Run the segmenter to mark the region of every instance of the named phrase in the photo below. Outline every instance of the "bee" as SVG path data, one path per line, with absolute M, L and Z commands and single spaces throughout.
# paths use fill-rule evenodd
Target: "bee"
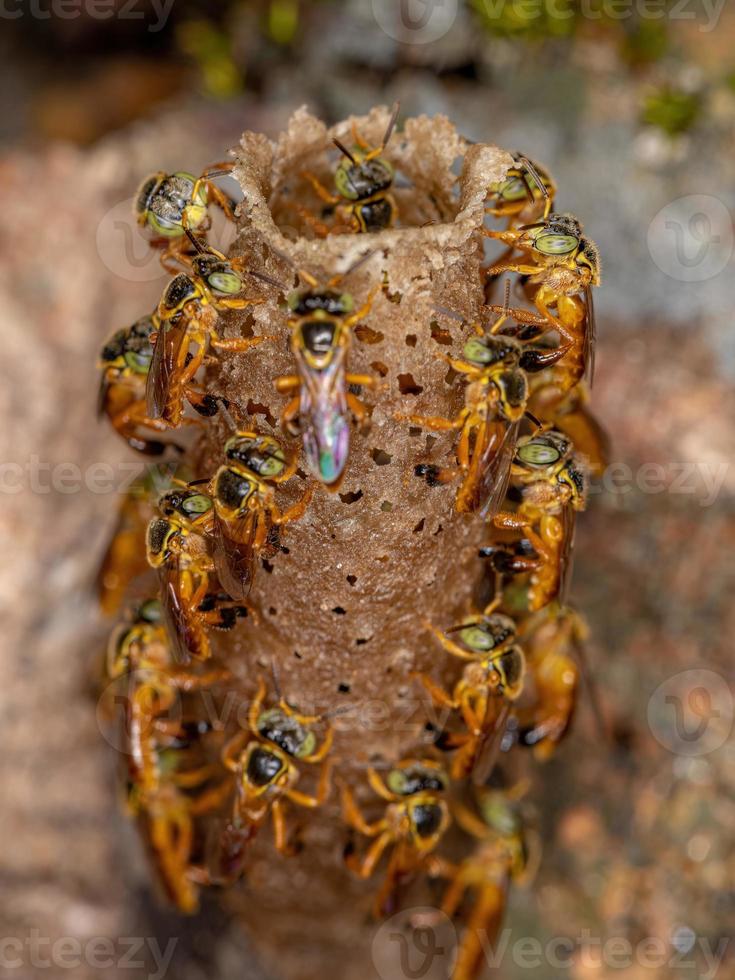
M 559 378 L 563 391 L 569 391 L 586 375 L 591 381 L 594 371 L 595 319 L 591 287 L 600 285 L 600 259 L 597 245 L 584 235 L 581 223 L 571 215 L 551 213 L 534 223 L 502 231 L 483 230 L 486 236 L 500 240 L 525 254 L 516 259 L 501 260 L 487 270 L 490 277 L 511 271 L 530 277 L 526 287 L 533 295 L 533 301 L 540 315 L 535 323 L 543 329 L 557 330 L 563 345 L 564 357 L 559 366 L 565 368 L 564 376 Z M 513 310 L 512 314 L 522 317 L 524 312 Z
M 175 276 L 165 289 L 157 310 L 159 324 L 146 387 L 146 411 L 151 419 L 161 420 L 171 427 L 177 427 L 182 420 L 184 396 L 203 362 L 208 346 L 232 352 L 245 352 L 271 338 L 264 336 L 245 338 L 221 339 L 216 332 L 218 313 L 225 310 L 243 309 L 263 301 L 236 296 L 243 288 L 243 282 L 234 260 L 229 260 L 212 249 L 193 258 L 193 276 L 182 273 Z M 194 345 L 194 353 L 190 353 L 190 345 Z
M 211 180 L 216 177 L 231 174 L 234 164 L 225 162 L 212 165 L 198 178 L 188 172 L 177 172 L 173 174 L 158 172 L 147 177 L 142 183 L 136 196 L 134 211 L 139 225 L 150 229 L 153 235 L 153 243 L 162 245 L 161 263 L 167 271 L 172 271 L 171 262 L 184 254 L 189 246 L 186 235 L 187 231 L 202 233 L 207 231 L 211 225 L 208 206 L 215 203 L 229 220 L 234 222 L 233 202 Z
M 432 873 L 450 880 L 440 910 L 451 919 L 455 916 L 466 892 L 471 889 L 475 896 L 455 957 L 451 980 L 474 980 L 481 972 L 484 951 L 488 942 L 493 943 L 502 923 L 510 883 L 525 884 L 533 877 L 539 860 L 540 848 L 538 837 L 525 829 L 515 796 L 518 791 L 483 790 L 478 799 L 479 815 L 458 803 L 453 807 L 453 815 L 461 828 L 480 842 L 476 850 L 457 866 L 442 859 L 436 862 Z
M 148 455 L 160 455 L 166 450 L 166 444 L 150 438 L 149 434 L 140 434 L 140 429 L 164 430 L 169 428 L 159 420 L 149 418 L 146 413 L 145 387 L 153 356 L 153 345 L 150 337 L 158 331 L 157 317 L 145 315 L 129 327 L 119 330 L 107 341 L 100 354 L 99 367 L 101 374 L 97 405 L 99 417 L 106 415 L 116 432 L 134 449 Z
M 510 468 L 521 422 L 525 414 L 529 396 L 529 388 L 526 371 L 546 366 L 563 355 L 563 351 L 539 352 L 527 350 L 519 340 L 498 332 L 507 318 L 504 313 L 487 333 L 479 324 L 475 326 L 475 335 L 464 344 L 464 361 L 437 354 L 468 381 L 465 392 L 465 405 L 454 419 L 416 415 L 398 416 L 414 424 L 436 431 L 460 430 L 456 451 L 457 461 L 462 482 L 456 496 L 455 509 L 460 513 L 478 512 L 485 518 L 491 518 L 504 498 L 510 474 Z M 455 473 L 420 463 L 415 469 L 415 475 L 425 477 L 431 486 L 448 481 Z
M 513 166 L 507 171 L 502 180 L 489 186 L 485 212 L 495 217 L 508 219 L 508 228 L 514 227 L 519 219 L 531 212 L 535 218 L 540 210 L 544 219 L 551 210 L 556 192 L 556 187 L 553 179 L 545 168 L 529 160 L 521 154 L 515 153 Z
M 378 232 L 394 226 L 397 216 L 397 205 L 391 190 L 394 178 L 394 170 L 390 163 L 382 156 L 395 127 L 400 106 L 396 103 L 380 146 L 372 148 L 361 137 L 354 122 L 352 126 L 352 135 L 355 146 L 350 150 L 336 138 L 332 141 L 345 158 L 338 164 L 334 178 L 337 194 L 330 193 L 311 173 L 304 173 L 320 198 L 332 208 L 336 208 L 337 213 L 351 231 L 358 233 Z M 331 230 L 300 209 L 320 235 L 325 235 Z
M 581 647 L 588 635 L 587 626 L 579 615 L 569 608 L 552 604 L 544 610 L 540 621 L 530 620 L 524 633 L 528 656 L 529 671 L 532 681 L 533 697 L 531 703 L 522 707 L 518 712 L 517 721 L 520 744 L 532 748 L 535 756 L 542 760 L 549 758 L 567 732 L 575 711 L 580 675 L 579 662 L 584 663 Z
M 163 488 L 170 485 L 172 479 L 177 475 L 181 477 L 185 472 L 182 468 L 174 465 L 162 464 L 148 467 L 144 473 L 132 481 L 126 489 L 120 504 L 116 524 L 101 562 L 97 577 L 97 589 L 100 606 L 105 615 L 112 615 L 118 611 L 130 583 L 137 577 L 145 573 L 149 567 L 141 544 L 144 540 L 147 526 L 153 515 L 157 497 Z
M 374 913 L 377 918 L 393 912 L 398 886 L 420 871 L 429 867 L 430 857 L 450 825 L 449 810 L 445 798 L 449 780 L 440 764 L 430 759 L 408 759 L 400 762 L 389 771 L 385 782 L 374 768 L 368 768 L 367 779 L 374 792 L 388 803 L 383 817 L 373 823 L 367 823 L 348 786 L 342 786 L 342 807 L 345 822 L 361 834 L 374 840 L 361 860 L 349 849 L 346 858 L 348 866 L 361 878 L 366 879 L 373 874 L 384 851 L 393 845 L 384 882 L 375 900 Z
M 242 869 L 238 866 L 248 841 L 254 836 L 270 814 L 272 818 L 275 847 L 283 855 L 293 854 L 293 848 L 288 839 L 286 818 L 287 802 L 309 809 L 318 808 L 326 802 L 331 788 L 331 761 L 328 757 L 332 747 L 333 729 L 329 725 L 320 745 L 314 727 L 324 720 L 321 716 L 301 714 L 281 696 L 274 707 L 265 707 L 267 688 L 262 676 L 248 712 L 248 728 L 240 731 L 223 747 L 222 764 L 235 775 L 236 794 L 232 822 L 226 832 L 224 862 L 232 878 Z M 316 765 L 320 763 L 321 767 L 315 795 L 309 795 L 296 788 L 302 773 L 301 765 Z
M 437 744 L 442 749 L 456 749 L 450 772 L 453 779 L 461 779 L 471 774 L 475 783 L 484 783 L 490 774 L 505 731 L 511 705 L 518 699 L 524 687 L 525 659 L 523 651 L 517 642 L 517 626 L 510 617 L 494 611 L 498 604 L 497 598 L 479 615 L 473 616 L 446 632 L 442 632 L 427 622 L 427 627 L 448 653 L 467 663 L 451 694 L 425 674 L 416 674 L 436 705 L 458 711 L 461 715 L 466 731 L 461 733 L 442 733 Z
M 179 662 L 187 663 L 193 658 L 206 661 L 211 655 L 207 628 L 226 630 L 234 628 L 238 619 L 248 615 L 248 606 L 236 604 L 227 593 L 210 590 L 215 563 L 209 551 L 214 529 L 214 505 L 212 499 L 195 485 L 168 491 L 158 501 L 159 516 L 153 517 L 147 529 L 146 550 L 148 564 L 159 572 L 162 607 L 170 641 Z
M 281 445 L 275 438 L 250 431 L 239 431 L 226 442 L 224 447 L 225 463 L 218 469 L 208 488 L 214 501 L 215 519 L 215 537 L 222 554 L 218 569 L 220 582 L 234 599 L 245 598 L 252 582 L 255 557 L 269 547 L 272 530 L 302 518 L 313 493 L 313 487 L 308 488 L 299 502 L 281 513 L 275 501 L 274 486 L 286 482 L 294 475 L 297 465 L 296 457 L 288 461 Z
M 307 464 L 312 473 L 331 491 L 337 491 L 343 477 L 349 453 L 350 433 L 348 411 L 361 423 L 366 417 L 366 408 L 354 393 L 347 390 L 350 385 L 375 386 L 375 379 L 370 376 L 346 372 L 346 362 L 351 340 L 351 329 L 370 312 L 374 290 L 363 306 L 354 312 L 354 299 L 350 294 L 337 292 L 336 286 L 345 276 L 335 276 L 324 288 L 308 273 L 300 272 L 309 288 L 293 292 L 289 297 L 291 344 L 298 374 L 279 377 L 275 386 L 280 393 L 297 392 L 282 412 L 281 423 L 290 435 L 301 433 Z
M 529 573 L 528 606 L 530 611 L 538 611 L 556 598 L 564 602 L 571 561 L 574 533 L 574 514 L 586 506 L 588 482 L 587 470 L 569 438 L 559 431 L 553 429 L 522 438 L 516 448 L 511 469 L 511 485 L 521 499 L 515 512 L 501 511 L 491 520 L 496 529 L 519 530 L 523 537 L 510 547 L 504 545 L 482 548 L 479 555 L 491 558 L 493 570 L 502 575 Z
M 116 703 L 125 705 L 121 718 L 126 765 L 124 771 L 127 808 L 135 817 L 165 895 L 182 913 L 192 914 L 198 907 L 197 891 L 189 876 L 194 838 L 193 823 L 195 817 L 209 811 L 219 798 L 219 792 L 202 788 L 216 775 L 215 767 L 208 765 L 193 767 L 186 765 L 188 753 L 181 751 L 188 735 L 187 726 L 179 720 L 165 717 L 182 693 L 202 690 L 229 678 L 228 672 L 220 667 L 197 675 L 183 670 L 173 663 L 163 620 L 163 611 L 158 600 L 148 599 L 130 612 L 127 621 L 113 632 L 108 648 L 107 675 L 119 685 L 126 681 L 127 687 L 116 695 Z

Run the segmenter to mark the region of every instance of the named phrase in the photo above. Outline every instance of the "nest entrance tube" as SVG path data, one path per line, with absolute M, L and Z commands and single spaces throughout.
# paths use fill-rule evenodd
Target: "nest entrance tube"
M 463 403 L 463 390 L 442 355 L 459 356 L 473 323 L 481 320 L 484 205 L 488 186 L 501 180 L 513 158 L 493 146 L 467 144 L 445 117 L 409 119 L 383 153 L 396 172 L 397 227 L 378 233 L 316 236 L 294 204 L 320 206 L 303 171 L 310 170 L 328 187 L 338 155 L 332 137 L 351 145 L 352 119 L 331 128 L 300 109 L 276 144 L 253 132 L 243 135 L 234 170 L 244 193 L 232 255 L 290 289 L 297 284 L 296 270 L 305 270 L 321 282 L 357 266 L 338 286 L 353 296 L 356 309 L 375 291 L 371 309 L 353 332 L 348 357 L 349 373 L 373 375 L 379 386 L 359 392 L 369 412 L 363 426 L 352 428 L 350 453 L 343 482 L 334 494 L 318 486 L 304 518 L 282 529 L 281 551 L 259 568 L 250 597 L 260 619 L 215 642 L 218 653 L 251 693 L 258 677 L 276 666 L 284 696 L 305 713 L 347 709 L 335 722 L 334 754 L 339 774 L 363 783 L 367 763 L 391 763 L 429 749 L 418 689 L 409 673 L 443 666 L 446 681 L 459 675 L 457 664 L 446 664 L 425 626 L 427 620 L 445 629 L 482 605 L 485 569 L 476 556 L 486 527 L 480 517 L 455 513 L 456 482 L 432 487 L 414 473 L 416 465 L 455 466 L 457 431 L 430 432 L 397 416 L 411 414 L 454 418 Z M 298 855 L 285 860 L 274 853 L 267 827 L 253 841 L 244 893 L 231 894 L 259 951 L 276 976 L 310 978 L 332 968 L 340 978 L 363 977 L 376 924 L 367 919 L 376 881 L 358 882 L 344 869 L 341 853 L 345 830 L 336 793 L 326 805 L 302 821 Z M 245 313 L 228 314 L 224 322 L 227 336 L 248 331 L 275 336 L 258 357 L 222 357 L 208 370 L 207 389 L 227 398 L 242 424 L 284 438 L 277 423 L 288 397 L 275 392 L 275 379 L 294 371 L 286 313 L 278 304 L 279 289 L 261 284 L 268 301 Z M 371 145 L 379 145 L 391 112 L 382 107 L 355 121 L 359 134 Z M 203 453 L 211 470 L 220 463 L 225 424 L 216 419 L 209 428 Z M 280 491 L 288 505 L 302 494 L 308 481 L 296 478 Z M 286 443 L 292 452 L 300 449 L 298 439 Z

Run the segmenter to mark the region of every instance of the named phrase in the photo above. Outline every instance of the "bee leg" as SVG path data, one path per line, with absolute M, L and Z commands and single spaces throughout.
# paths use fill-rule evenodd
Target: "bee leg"
M 321 200 L 332 206 L 337 205 L 341 200 L 340 196 L 331 194 L 324 186 L 315 175 L 308 171 L 302 171 L 301 176 L 308 181 Z
M 344 323 L 349 330 L 361 320 L 368 315 L 371 310 L 376 295 L 381 290 L 381 286 L 376 286 L 370 292 L 363 306 L 345 318 Z M 338 276 L 331 280 L 339 282 L 342 276 Z
M 254 306 L 261 305 L 267 301 L 262 298 L 230 297 L 228 298 L 222 298 L 214 300 L 212 304 L 217 311 L 238 310 L 245 309 Z
M 272 805 L 272 814 L 274 834 L 274 843 L 276 848 L 279 853 L 285 856 L 292 856 L 295 852 L 288 842 L 284 808 L 282 801 L 275 800 Z
M 174 773 L 171 778 L 173 783 L 179 788 L 184 789 L 188 789 L 195 788 L 206 782 L 219 773 L 220 767 L 216 764 L 212 763 L 197 768 Z
M 458 417 L 452 420 L 441 417 L 429 417 L 418 415 L 405 415 L 401 413 L 396 413 L 395 418 L 401 421 L 407 421 L 423 428 L 441 432 L 455 430 L 459 428 L 464 422 L 464 411 Z
M 527 518 L 510 512 L 501 511 L 494 516 L 491 522 L 493 526 L 499 529 L 519 530 L 528 531 L 530 524 Z
M 347 392 L 346 397 L 347 405 L 359 426 L 363 426 L 368 415 L 368 411 L 365 405 L 357 396 L 350 392 Z
M 296 212 L 306 225 L 313 230 L 316 235 L 321 238 L 326 238 L 334 229 L 330 227 L 321 221 L 306 208 L 302 205 L 295 205 Z
M 190 808 L 192 815 L 198 816 L 218 810 L 228 799 L 232 793 L 232 785 L 230 781 L 222 783 L 218 786 L 201 794 L 191 801 Z
M 348 865 L 360 878 L 365 879 L 371 877 L 384 851 L 393 841 L 393 836 L 391 830 L 385 830 L 371 845 L 368 849 L 362 861 L 352 862 Z
M 480 889 L 462 935 L 462 939 L 458 949 L 452 976 L 452 980 L 472 980 L 477 974 L 483 952 L 489 938 L 494 941 L 504 905 L 503 888 L 498 884 L 484 884 Z
M 386 830 L 386 825 L 385 820 L 379 820 L 372 824 L 366 821 L 354 798 L 349 786 L 341 785 L 341 798 L 343 818 L 348 825 L 367 837 L 375 837 L 382 832 Z
M 458 708 L 458 702 L 442 687 L 426 674 L 418 672 L 411 672 L 409 676 L 420 681 L 430 696 L 433 703 L 438 706 L 453 709 Z
M 430 623 L 426 622 L 425 625 L 434 635 L 439 641 L 445 650 L 454 656 L 467 661 L 474 661 L 476 656 L 461 648 L 436 628 Z M 456 705 L 451 706 L 456 707 Z
M 275 384 L 276 390 L 280 393 L 287 393 L 300 387 L 300 378 L 296 375 L 286 375 L 276 379 Z
M 466 890 L 467 885 L 463 877 L 458 873 L 458 869 L 452 869 L 447 875 L 443 867 L 440 873 L 442 877 L 451 877 L 452 879 L 444 894 L 441 905 L 441 910 L 448 918 L 452 919 L 455 915 L 459 907 Z M 447 862 L 442 862 L 443 866 Z
M 254 735 L 259 735 L 257 722 L 261 712 L 262 706 L 266 693 L 266 686 L 264 678 L 261 675 L 258 682 L 258 687 L 255 694 L 248 711 L 248 724 L 251 731 Z
M 221 760 L 224 766 L 230 771 L 237 772 L 240 767 L 240 756 L 250 736 L 248 731 L 241 729 L 224 745 L 221 754 Z M 258 705 L 258 712 L 260 709 L 260 705 Z
M 367 387 L 372 388 L 377 388 L 379 381 L 371 375 L 359 374 L 351 374 L 349 373 L 345 375 L 345 380 L 347 384 Z
M 314 485 L 310 483 L 300 501 L 285 511 L 281 513 L 276 512 L 273 518 L 273 522 L 279 526 L 299 520 L 304 514 L 312 498 L 314 491 Z
M 298 394 L 284 407 L 281 413 L 280 423 L 283 429 L 290 434 L 294 435 L 298 434 L 298 421 L 300 414 L 301 400 Z
M 243 353 L 260 344 L 268 340 L 274 339 L 272 336 L 260 335 L 255 337 L 247 338 L 217 339 L 212 341 L 212 345 L 218 349 L 233 352 Z

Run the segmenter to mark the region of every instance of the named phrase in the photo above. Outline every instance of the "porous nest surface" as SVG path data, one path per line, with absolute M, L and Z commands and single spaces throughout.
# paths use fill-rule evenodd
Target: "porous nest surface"
M 372 818 L 384 807 L 365 786 L 364 769 L 367 763 L 387 764 L 427 750 L 425 695 L 409 673 L 426 670 L 449 682 L 462 668 L 444 655 L 426 629 L 428 620 L 445 629 L 481 604 L 487 586 L 477 550 L 487 536 L 483 520 L 454 512 L 456 483 L 432 487 L 413 473 L 417 463 L 455 464 L 456 433 L 435 434 L 396 417 L 410 413 L 454 417 L 463 404 L 463 385 L 441 355 L 459 356 L 472 323 L 481 318 L 484 202 L 488 185 L 501 179 L 513 158 L 493 145 L 469 145 L 443 116 L 409 119 L 384 152 L 396 170 L 397 227 L 375 234 L 334 234 L 320 238 L 294 205 L 299 202 L 319 216 L 321 204 L 303 173 L 308 169 L 330 188 L 338 155 L 331 138 L 351 143 L 351 118 L 330 129 L 302 108 L 276 143 L 257 133 L 245 133 L 236 154 L 236 174 L 244 194 L 232 256 L 243 256 L 249 268 L 281 282 L 285 291 L 252 278 L 252 293 L 267 300 L 251 310 L 226 314 L 225 335 L 262 334 L 274 337 L 248 355 L 221 356 L 209 372 L 208 389 L 229 399 L 239 425 L 279 435 L 292 452 L 300 452 L 300 442 L 284 438 L 278 419 L 288 397 L 275 393 L 275 379 L 294 372 L 283 292 L 299 286 L 296 270 L 305 270 L 322 282 L 347 271 L 369 252 L 370 256 L 339 287 L 352 293 L 359 307 L 374 290 L 372 307 L 354 331 L 348 361 L 350 372 L 375 375 L 380 387 L 360 392 L 370 414 L 363 429 L 354 429 L 346 475 L 337 493 L 318 486 L 304 518 L 284 529 L 281 544 L 287 549 L 259 568 L 250 598 L 258 616 L 217 642 L 218 651 L 238 677 L 246 696 L 275 665 L 285 697 L 305 712 L 348 711 L 334 720 L 336 772 L 353 785 Z M 311 978 L 331 965 L 339 977 L 370 975 L 368 945 L 377 925 L 369 923 L 370 899 L 380 881 L 356 882 L 342 866 L 346 833 L 335 792 L 327 805 L 312 815 L 290 809 L 291 824 L 303 821 L 301 854 L 285 860 L 276 855 L 266 827 L 254 842 L 245 889 L 233 896 L 255 940 L 267 934 L 261 950 L 276 975 Z M 391 113 L 385 107 L 353 121 L 366 142 L 379 146 Z M 219 464 L 227 426 L 220 419 L 209 430 L 201 462 L 206 473 Z M 290 505 L 312 480 L 303 470 L 277 493 L 279 505 Z

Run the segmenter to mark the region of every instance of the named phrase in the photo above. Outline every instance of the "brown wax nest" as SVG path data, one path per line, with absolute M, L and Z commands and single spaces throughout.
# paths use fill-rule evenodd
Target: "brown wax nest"
M 350 142 L 350 119 L 330 129 L 302 108 L 277 142 L 246 132 L 237 151 L 236 173 L 244 194 L 232 256 L 243 256 L 249 267 L 282 283 L 287 291 L 297 286 L 296 269 L 304 269 L 322 281 L 347 270 L 368 252 L 373 254 L 342 283 L 359 306 L 377 285 L 371 311 L 354 331 L 348 370 L 378 376 L 380 389 L 361 393 L 370 415 L 362 431 L 354 428 L 346 474 L 337 494 L 318 487 L 304 518 L 284 529 L 283 552 L 259 569 L 250 598 L 259 615 L 216 643 L 217 651 L 251 694 L 258 673 L 269 675 L 275 664 L 285 697 L 305 711 L 350 710 L 334 720 L 336 771 L 359 786 L 366 763 L 389 763 L 428 750 L 424 694 L 408 674 L 444 663 L 447 681 L 457 678 L 462 665 L 440 655 L 424 624 L 427 620 L 446 629 L 487 599 L 483 565 L 476 552 L 487 536 L 483 520 L 454 512 L 456 484 L 432 487 L 413 473 L 417 463 L 454 464 L 456 433 L 432 434 L 395 417 L 402 412 L 453 417 L 463 404 L 463 387 L 440 354 L 458 355 L 483 302 L 481 229 L 487 186 L 502 179 L 513 158 L 494 146 L 468 144 L 445 117 L 409 119 L 384 152 L 395 169 L 399 222 L 396 228 L 370 235 L 342 234 L 317 239 L 294 207 L 297 201 L 318 213 L 321 205 L 302 172 L 309 170 L 330 188 L 337 154 L 331 137 Z M 365 976 L 375 924 L 369 922 L 370 903 L 381 876 L 359 883 L 343 868 L 342 853 L 346 833 L 336 792 L 326 805 L 311 815 L 291 807 L 288 820 L 302 825 L 300 854 L 287 860 L 276 857 L 267 825 L 253 842 L 244 889 L 231 895 L 262 957 L 277 977 L 310 978 L 331 971 L 342 980 Z M 253 290 L 268 300 L 245 313 L 226 316 L 226 335 L 268 334 L 277 338 L 246 356 L 221 356 L 208 377 L 208 391 L 227 397 L 239 422 L 283 437 L 277 421 L 287 398 L 275 392 L 274 379 L 294 371 L 286 317 L 277 289 L 253 278 Z M 354 121 L 367 143 L 379 144 L 391 113 L 384 107 Z M 205 473 L 219 465 L 226 426 L 219 420 L 209 430 L 203 460 Z M 279 500 L 290 504 L 304 492 L 304 473 L 279 490 Z

